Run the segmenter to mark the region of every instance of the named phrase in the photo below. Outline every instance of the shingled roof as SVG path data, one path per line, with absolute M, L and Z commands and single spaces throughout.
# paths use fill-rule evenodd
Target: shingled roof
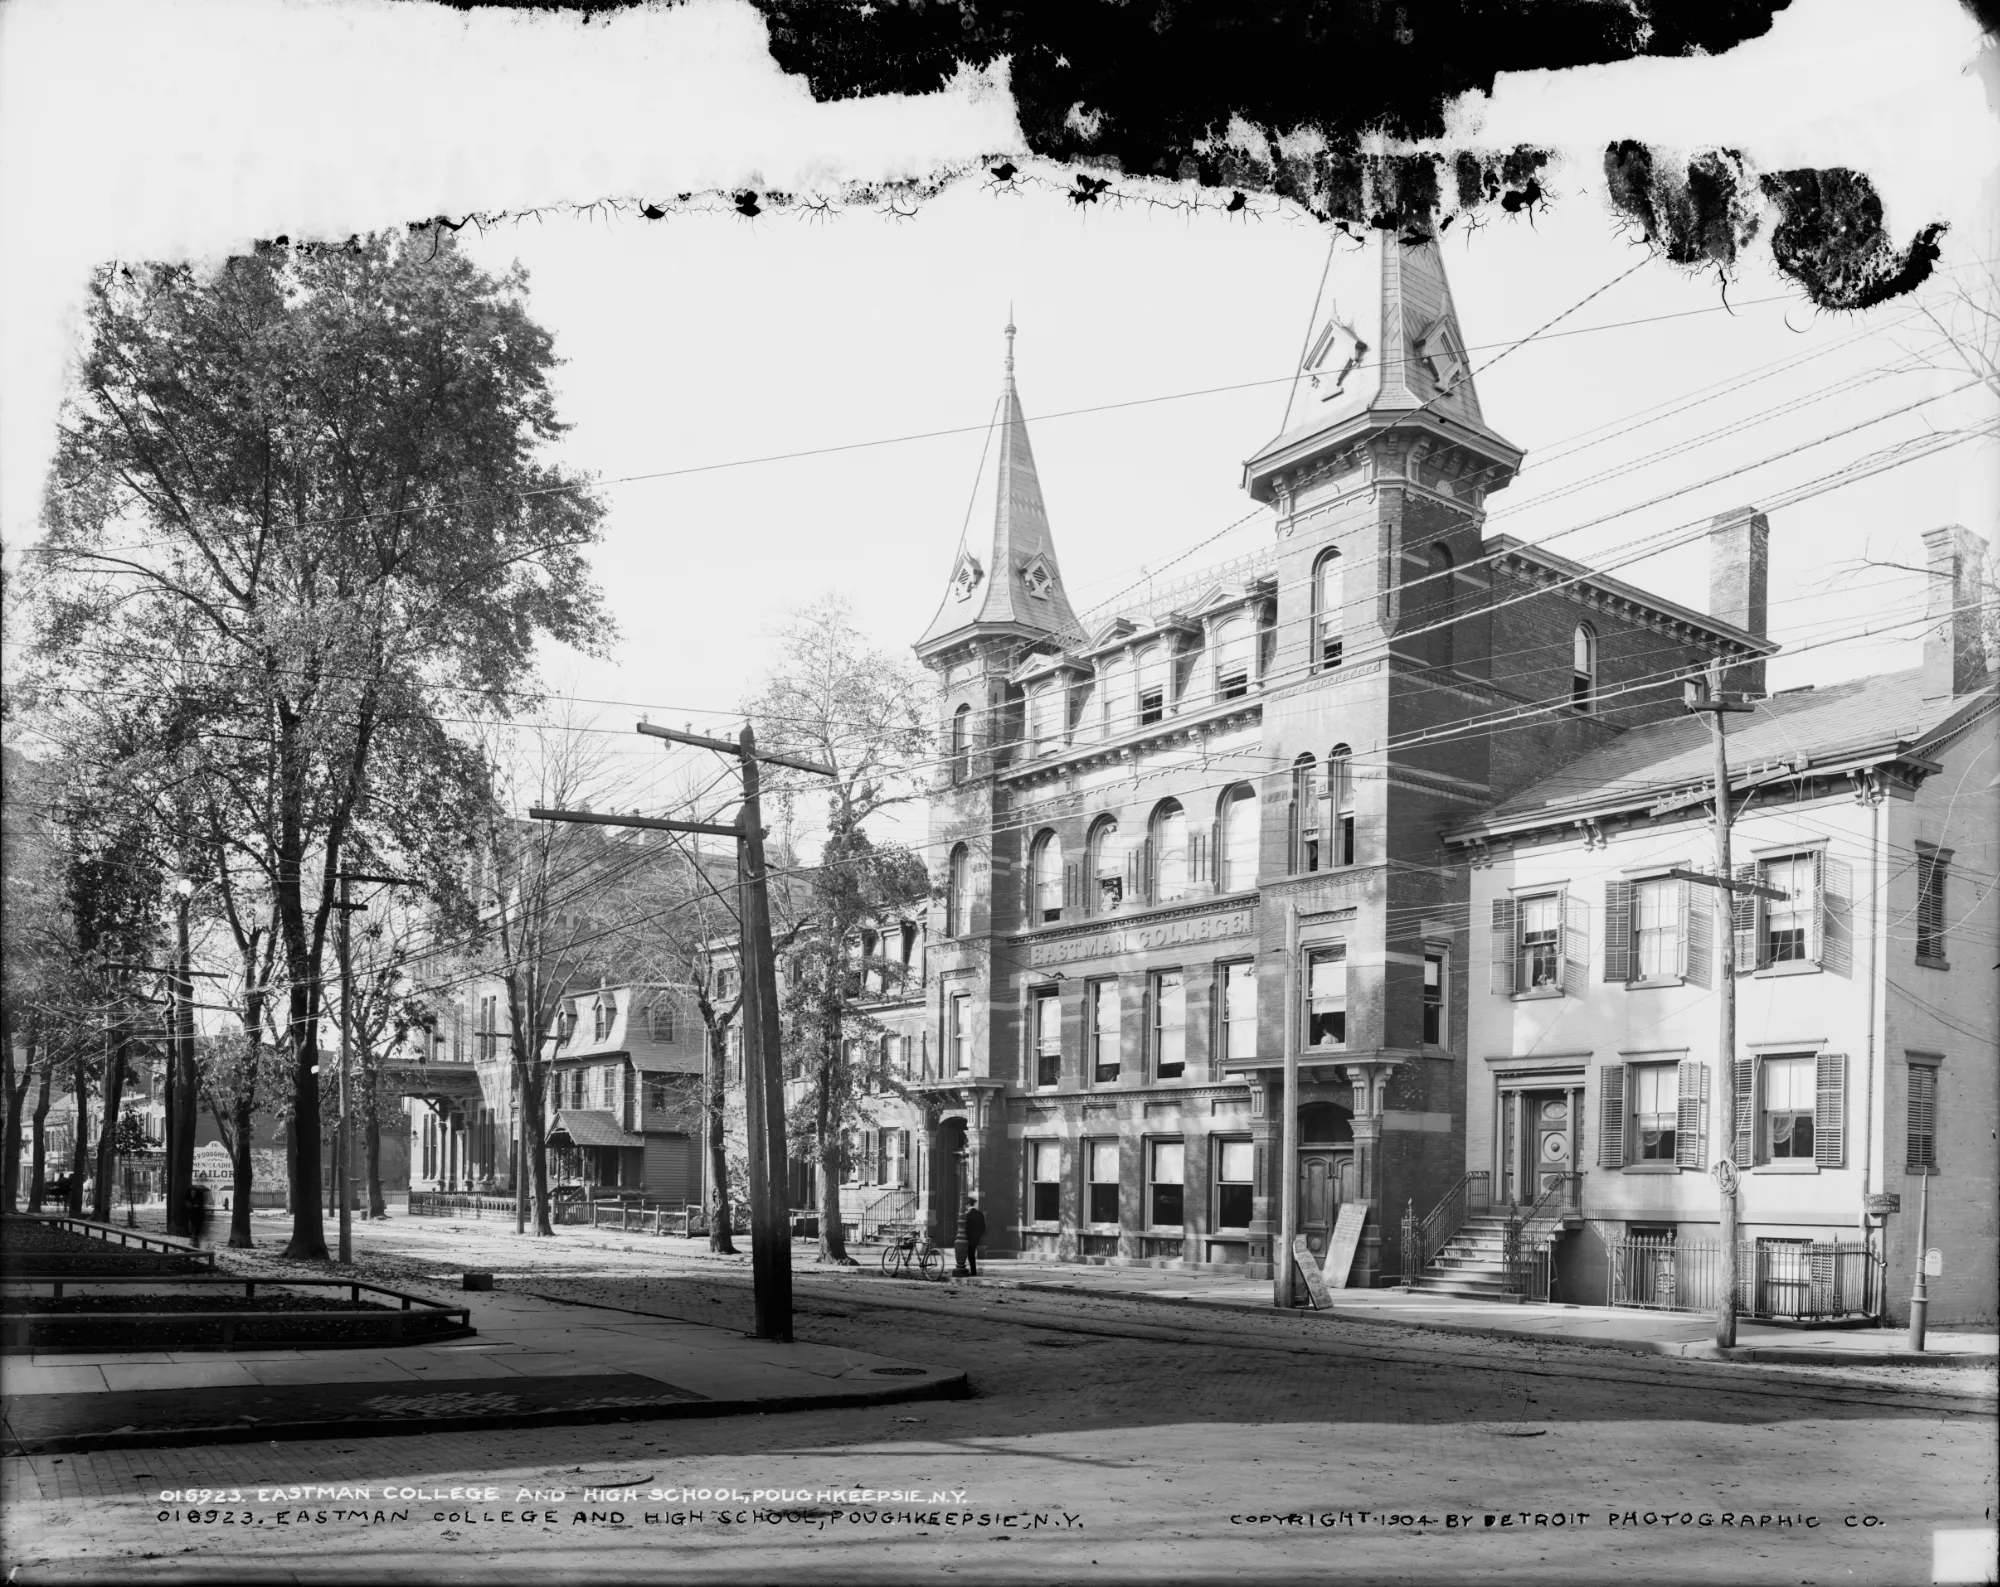
M 1781 769 L 1836 768 L 1844 761 L 1879 753 L 1915 754 L 1955 718 L 1995 707 L 1994 689 L 1954 699 L 1923 699 L 1920 668 L 1775 694 L 1758 702 L 1755 712 L 1729 718 L 1728 745 L 1733 785 Z M 1703 784 L 1712 776 L 1713 747 L 1705 721 L 1691 714 L 1636 728 L 1503 801 L 1487 815 L 1448 834 L 1454 838 L 1474 837 L 1504 828 L 1520 829 L 1574 816 L 1582 811 L 1645 803 L 1665 792 Z

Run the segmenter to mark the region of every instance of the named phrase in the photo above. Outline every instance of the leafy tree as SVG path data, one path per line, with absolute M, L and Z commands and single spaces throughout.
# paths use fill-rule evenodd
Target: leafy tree
M 799 610 L 781 634 L 779 663 L 749 709 L 761 747 L 833 767 L 831 779 L 773 767 L 772 786 L 780 807 L 790 813 L 811 789 L 824 793 L 828 813 L 821 859 L 785 891 L 785 907 L 793 909 L 790 986 L 783 992 L 788 1070 L 806 1081 L 805 1109 L 787 1122 L 798 1151 L 814 1154 L 819 1166 L 821 1261 L 848 1262 L 840 1213 L 843 1141 L 864 1122 L 858 1103 L 863 1079 L 850 1055 L 878 1026 L 863 1007 L 867 991 L 857 959 L 862 929 L 916 911 L 930 894 L 926 867 L 908 848 L 874 842 L 867 824 L 922 795 L 917 773 L 931 749 L 927 686 L 910 661 L 869 646 L 842 599 L 831 597 Z
M 453 730 L 456 718 L 511 711 L 531 677 L 537 645 L 547 638 L 595 652 L 608 636 L 585 558 L 603 511 L 583 482 L 545 460 L 562 433 L 549 380 L 556 361 L 550 337 L 527 314 L 523 272 L 493 278 L 475 268 L 439 229 L 323 247 L 262 246 L 210 273 L 188 266 L 105 267 L 90 286 L 86 340 L 62 416 L 44 514 L 48 537 L 31 570 L 36 662 L 63 685 L 184 700 L 224 830 L 267 890 L 278 948 L 292 1117 L 316 1120 L 328 937 L 339 870 L 369 861 L 452 875 L 468 838 L 461 813 L 482 775 L 476 751 Z M 297 1130 L 289 1256 L 325 1260 L 317 1132 Z

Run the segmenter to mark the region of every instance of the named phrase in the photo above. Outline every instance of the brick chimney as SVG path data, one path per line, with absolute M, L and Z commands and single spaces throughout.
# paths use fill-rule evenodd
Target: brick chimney
M 1950 698 L 1974 692 L 1985 684 L 1989 670 L 1982 634 L 1985 547 L 1980 539 L 1961 526 L 1952 525 L 1927 531 L 1923 536 L 1929 580 L 1927 617 L 1922 656 L 1922 698 L 1927 701 Z
M 1767 631 L 1769 525 L 1767 515 L 1747 505 L 1715 517 L 1709 536 L 1710 583 L 1709 604 L 1711 616 L 1763 639 Z M 1723 683 L 1726 689 L 1762 697 L 1766 692 L 1766 662 L 1762 657 L 1729 668 Z

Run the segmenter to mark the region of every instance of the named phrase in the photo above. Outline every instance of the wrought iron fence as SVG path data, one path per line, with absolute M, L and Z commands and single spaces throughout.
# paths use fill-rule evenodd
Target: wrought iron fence
M 488 1216 L 511 1218 L 515 1212 L 515 1201 L 513 1197 L 486 1196 L 469 1193 L 454 1193 L 412 1190 L 409 1194 L 408 1212 L 411 1216 L 470 1217 L 476 1220 Z
M 1415 1215 L 1413 1201 L 1407 1203 L 1402 1226 L 1402 1275 L 1406 1282 L 1423 1272 L 1470 1216 L 1488 1211 L 1490 1204 L 1490 1173 L 1486 1171 L 1466 1172 L 1420 1221 Z
M 1881 1255 L 1864 1243 L 1762 1240 L 1740 1245 L 1736 1311 L 1747 1318 L 1810 1321 L 1875 1316 L 1883 1295 L 1884 1265 Z M 1715 1310 L 1721 1298 L 1723 1246 L 1718 1242 L 1688 1242 L 1650 1237 L 1610 1240 L 1607 1302 L 1610 1306 L 1699 1312 Z

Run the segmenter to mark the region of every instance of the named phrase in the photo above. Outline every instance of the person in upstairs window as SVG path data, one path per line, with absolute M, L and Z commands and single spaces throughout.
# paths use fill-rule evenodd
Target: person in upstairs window
M 969 1276 L 977 1276 L 977 1254 L 986 1232 L 986 1221 L 974 1198 L 969 1198 L 964 1224 L 966 1240 L 966 1270 Z

